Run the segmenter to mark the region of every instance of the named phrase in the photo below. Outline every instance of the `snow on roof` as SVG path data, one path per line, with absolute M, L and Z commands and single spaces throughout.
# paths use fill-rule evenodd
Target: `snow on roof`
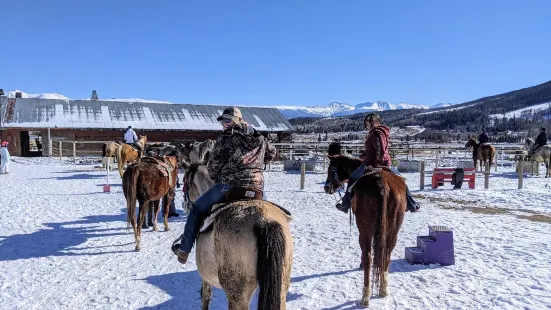
M 123 129 L 130 125 L 136 128 L 148 130 L 220 130 L 220 124 L 216 119 L 227 106 L 179 104 L 166 104 L 138 101 L 103 101 L 56 99 L 18 98 L 12 99 L 3 107 L 4 115 L 4 127 L 21 128 L 68 128 Z M 258 130 L 271 132 L 286 131 L 292 131 L 293 127 L 276 108 L 240 107 L 244 120 Z

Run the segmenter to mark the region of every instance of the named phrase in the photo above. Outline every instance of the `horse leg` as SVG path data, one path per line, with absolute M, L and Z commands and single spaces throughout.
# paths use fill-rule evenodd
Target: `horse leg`
M 150 208 L 150 216 L 153 217 L 152 226 L 153 224 L 153 231 L 158 231 L 158 227 L 157 226 L 158 222 L 157 217 L 158 219 L 158 214 L 160 210 L 159 203 L 160 205 L 160 200 L 159 200 L 151 202 L 152 206 L 153 204 L 153 208 Z
M 359 231 L 359 239 L 360 247 L 362 251 L 362 261 L 361 266 L 363 266 L 364 276 L 364 283 L 362 297 L 360 304 L 361 307 L 368 307 L 369 305 L 371 291 L 370 280 L 370 273 L 372 266 L 372 228 L 366 226 L 372 226 L 366 223 L 359 223 L 358 217 L 356 217 L 357 221 L 356 220 Z
M 163 213 L 164 215 L 163 220 L 165 231 L 170 231 L 170 229 L 168 223 L 168 219 L 170 204 L 172 203 L 173 197 L 171 197 L 167 194 L 162 198 L 163 200 Z
M 149 204 L 149 200 L 144 200 L 146 201 L 140 201 L 139 214 L 139 220 L 137 228 L 138 233 L 136 239 L 136 245 L 135 250 L 138 251 L 141 249 L 141 233 L 142 225 L 144 225 L 147 211 L 148 209 Z
M 226 289 L 224 289 L 228 300 L 228 310 L 248 310 L 251 298 L 258 284 L 254 282 L 249 283 L 244 279 L 234 279 L 238 281 L 236 281 Z M 239 278 L 239 274 L 235 276 Z
M 207 310 L 209 309 L 209 305 L 212 298 L 212 287 L 207 282 L 203 281 L 202 280 L 201 295 L 201 309 L 203 310 Z

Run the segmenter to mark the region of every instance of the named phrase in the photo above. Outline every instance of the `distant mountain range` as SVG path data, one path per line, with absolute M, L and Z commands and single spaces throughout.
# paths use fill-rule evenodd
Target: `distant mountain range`
M 430 109 L 447 107 L 453 105 L 448 103 L 443 103 L 432 106 L 409 104 L 405 103 L 395 104 L 391 104 L 385 101 L 379 101 L 375 102 L 367 102 L 353 105 L 337 102 L 333 102 L 326 106 L 306 107 L 308 106 L 272 106 L 278 109 L 288 119 L 300 117 L 331 117 L 346 116 L 360 113 L 371 112 L 377 112 L 393 110 L 410 109 Z

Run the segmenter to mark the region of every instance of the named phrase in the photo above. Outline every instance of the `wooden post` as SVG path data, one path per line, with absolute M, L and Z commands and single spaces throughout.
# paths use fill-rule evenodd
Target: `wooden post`
M 305 174 L 306 166 L 305 162 L 302 162 L 301 165 L 301 175 L 300 188 L 301 190 L 304 189 L 305 185 Z
M 495 172 L 498 172 L 498 153 L 496 150 L 495 155 Z
M 50 128 L 47 129 L 48 149 L 48 156 L 51 157 L 52 157 L 52 145 L 51 136 L 51 132 Z
M 518 189 L 522 189 L 523 187 L 523 173 L 522 160 L 519 160 L 517 163 L 518 182 Z
M 425 172 L 425 161 L 423 160 L 424 161 L 420 161 L 420 190 L 424 190 Z
M 59 141 L 59 156 L 61 160 L 62 154 L 62 141 Z
M 485 165 L 485 170 L 484 175 L 485 173 L 485 179 L 484 188 L 487 189 L 489 188 L 489 181 L 490 169 L 489 162 L 486 162 Z
M 76 142 L 74 141 L 72 142 L 73 146 L 73 159 L 76 163 Z

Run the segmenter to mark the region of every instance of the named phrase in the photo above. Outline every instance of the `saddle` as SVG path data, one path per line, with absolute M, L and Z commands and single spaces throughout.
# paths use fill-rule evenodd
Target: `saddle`
M 220 203 L 214 205 L 209 213 L 206 214 L 201 226 L 200 232 L 204 232 L 210 229 L 216 217 L 219 213 L 232 207 L 232 203 L 239 201 L 263 200 L 263 191 L 257 189 L 245 187 L 234 187 L 225 194 L 224 200 Z M 287 210 L 280 206 L 276 204 L 272 203 L 278 207 L 289 217 L 291 217 L 291 213 Z
M 166 163 L 156 158 L 152 157 L 146 157 L 148 156 L 141 158 L 141 162 L 144 163 L 153 164 L 155 168 L 161 172 L 162 176 L 170 178 L 169 179 L 169 185 L 172 190 L 173 190 L 173 183 L 171 171 L 174 169 L 171 167 Z
M 389 168 L 390 167 L 383 166 L 377 166 L 379 167 L 374 167 L 368 168 L 367 166 L 362 177 L 366 175 L 370 175 L 379 173 L 382 171 L 386 171 L 394 174 L 396 173 Z M 350 198 L 352 198 L 354 194 L 354 188 L 359 179 L 353 184 L 352 183 L 349 189 L 350 193 Z

